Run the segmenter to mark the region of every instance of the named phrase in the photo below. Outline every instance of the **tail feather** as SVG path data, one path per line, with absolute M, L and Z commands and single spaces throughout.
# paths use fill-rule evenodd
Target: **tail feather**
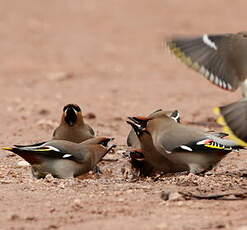
M 247 145 L 247 129 L 246 131 L 247 123 L 247 101 L 240 101 L 225 106 L 214 108 L 214 113 L 218 116 L 217 121 L 217 123 L 223 126 L 223 131 L 229 134 L 229 138 L 233 140 L 239 145 L 246 147 Z
M 2 147 L 3 151 L 4 150 L 12 151 L 14 149 L 10 147 Z
M 36 154 L 30 154 L 30 151 L 23 150 L 17 147 L 2 147 L 3 151 L 4 150 L 10 151 L 16 154 L 21 157 L 32 165 L 33 164 L 39 164 L 41 162 L 41 158 Z
M 229 66 L 228 60 L 224 58 L 225 54 L 229 55 L 230 51 L 226 48 L 229 41 L 229 36 L 225 34 L 221 35 L 204 35 L 200 37 L 194 37 L 189 38 L 183 37 L 175 37 L 167 40 L 167 46 L 170 51 L 182 62 L 189 67 L 193 69 L 201 74 L 210 81 L 217 86 L 226 90 L 235 91 L 239 85 L 238 78 L 235 77 L 235 71 L 230 64 Z M 224 52 L 221 51 L 224 50 Z

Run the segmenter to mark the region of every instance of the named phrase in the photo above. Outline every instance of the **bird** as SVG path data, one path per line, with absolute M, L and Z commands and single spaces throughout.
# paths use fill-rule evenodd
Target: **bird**
M 127 154 L 130 160 L 129 161 L 131 165 L 133 170 L 135 170 L 132 172 L 135 172 L 136 176 L 146 177 L 152 175 L 153 172 L 155 171 L 154 168 L 149 162 L 145 161 L 144 156 L 143 150 L 139 148 L 140 149 L 135 149 L 133 148 L 127 151 L 128 154 Z M 125 152 L 125 156 L 126 158 L 126 154 Z
M 140 177 L 141 176 L 147 176 L 151 175 L 154 171 L 160 170 L 165 171 L 170 171 L 166 168 L 169 167 L 166 165 L 171 165 L 171 162 L 168 163 L 166 158 L 164 161 L 163 161 L 159 159 L 157 161 L 152 158 L 151 160 L 146 156 L 146 159 L 141 159 L 135 156 L 139 156 L 142 155 L 143 157 L 143 154 L 138 136 L 137 137 L 136 133 L 132 127 L 131 129 L 127 139 L 127 145 L 132 149 L 128 150 L 130 158 L 130 162 L 132 166 L 132 168 L 139 170 Z M 177 122 L 180 122 L 180 115 L 177 109 L 172 111 L 164 111 L 165 113 Z M 154 114 L 162 111 L 162 109 L 159 109 L 155 111 L 148 115 L 148 117 L 152 117 Z M 163 156 L 160 157 L 163 158 Z M 147 155 L 148 153 L 145 154 Z
M 230 91 L 235 91 L 241 85 L 243 98 L 247 96 L 247 32 L 238 32 L 240 33 L 216 34 L 211 35 L 205 34 L 201 36 L 181 37 L 178 36 L 165 40 L 169 50 L 178 58 L 189 67 L 205 76 L 209 81 L 223 89 Z
M 33 176 L 38 179 L 46 177 L 46 175 L 50 174 L 54 177 L 63 179 L 72 178 L 79 176 L 88 172 L 93 169 L 102 158 L 110 151 L 116 146 L 114 145 L 109 145 L 109 142 L 113 140 L 113 138 L 101 137 L 97 137 L 95 138 L 91 138 L 85 141 L 80 143 L 76 143 L 63 140 L 52 140 L 45 142 L 35 144 L 31 145 L 15 145 L 12 147 L 3 147 L 4 150 L 7 150 L 12 152 L 23 158 L 25 160 L 30 163 Z
M 197 128 L 184 125 L 175 121 L 163 112 L 160 112 L 155 114 L 152 118 L 136 116 L 138 117 L 128 117 L 132 122 L 136 124 L 134 127 L 142 146 L 144 153 L 149 152 L 150 156 L 151 157 L 158 153 L 166 158 L 174 164 L 179 170 L 188 171 L 194 174 L 198 174 L 203 173 L 211 169 L 229 153 L 236 149 L 241 149 L 241 147 L 232 140 L 225 139 L 211 133 L 205 132 Z
M 152 138 L 149 134 L 148 136 L 147 133 L 143 127 L 135 122 L 136 121 L 133 122 L 134 119 L 130 118 L 130 121 L 127 121 L 128 124 L 131 125 L 137 136 L 140 142 L 140 146 L 141 150 L 131 149 L 130 150 L 131 163 L 132 163 L 133 167 L 139 167 L 145 173 L 142 173 L 148 175 L 150 174 L 154 171 L 160 171 L 164 173 L 173 172 L 184 171 L 187 169 L 185 166 L 181 166 L 181 164 L 176 164 L 176 165 L 171 161 L 163 154 L 156 149 L 152 140 Z
M 132 127 L 128 135 L 127 140 L 127 146 L 138 149 L 139 147 L 140 149 L 140 143 L 138 138 L 133 128 Z M 180 123 L 181 119 L 180 120 L 180 115 L 178 111 L 178 110 L 173 110 L 168 111 L 165 111 L 166 114 L 175 120 Z M 148 115 L 148 117 L 152 117 L 155 113 L 163 111 L 161 110 L 163 109 L 159 109 L 155 111 Z
M 95 136 L 95 134 L 93 130 L 89 125 L 85 123 L 82 115 L 81 108 L 76 104 L 68 104 L 64 106 L 61 121 L 58 127 L 54 130 L 52 139 L 55 140 L 64 140 L 73 142 L 78 143 L 80 143 L 90 138 L 96 137 Z
M 247 124 L 247 99 L 244 98 L 240 100 L 227 105 L 214 108 L 214 113 L 218 116 L 217 121 L 220 125 L 222 125 L 224 130 L 223 131 L 229 134 L 229 138 L 233 140 L 240 145 L 246 148 L 247 144 L 247 128 L 246 130 Z

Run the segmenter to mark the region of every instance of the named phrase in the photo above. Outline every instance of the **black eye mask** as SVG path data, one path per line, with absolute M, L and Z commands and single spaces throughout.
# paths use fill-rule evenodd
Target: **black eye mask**
M 64 112 L 68 109 L 73 109 L 78 112 L 81 112 L 81 110 L 79 106 L 75 104 L 69 104 L 65 106 L 64 105 L 63 112 Z

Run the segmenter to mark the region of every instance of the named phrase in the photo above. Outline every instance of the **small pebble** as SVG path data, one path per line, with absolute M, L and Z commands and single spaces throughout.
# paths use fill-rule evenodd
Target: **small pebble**
M 30 165 L 27 161 L 22 160 L 22 161 L 17 162 L 17 166 L 22 167 L 26 167 Z

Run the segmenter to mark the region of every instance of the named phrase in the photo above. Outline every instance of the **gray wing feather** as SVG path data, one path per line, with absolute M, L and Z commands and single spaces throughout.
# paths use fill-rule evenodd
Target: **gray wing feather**
M 170 50 L 182 61 L 189 67 L 190 67 L 203 75 L 210 81 L 214 84 L 224 89 L 229 90 L 236 90 L 239 85 L 239 79 L 236 72 L 234 68 L 229 62 L 232 50 L 231 47 L 231 36 L 228 34 L 221 35 L 208 35 L 207 38 L 213 45 L 211 46 L 204 42 L 203 37 L 189 38 L 175 38 L 168 41 L 167 44 Z M 215 45 L 216 49 L 212 47 Z

